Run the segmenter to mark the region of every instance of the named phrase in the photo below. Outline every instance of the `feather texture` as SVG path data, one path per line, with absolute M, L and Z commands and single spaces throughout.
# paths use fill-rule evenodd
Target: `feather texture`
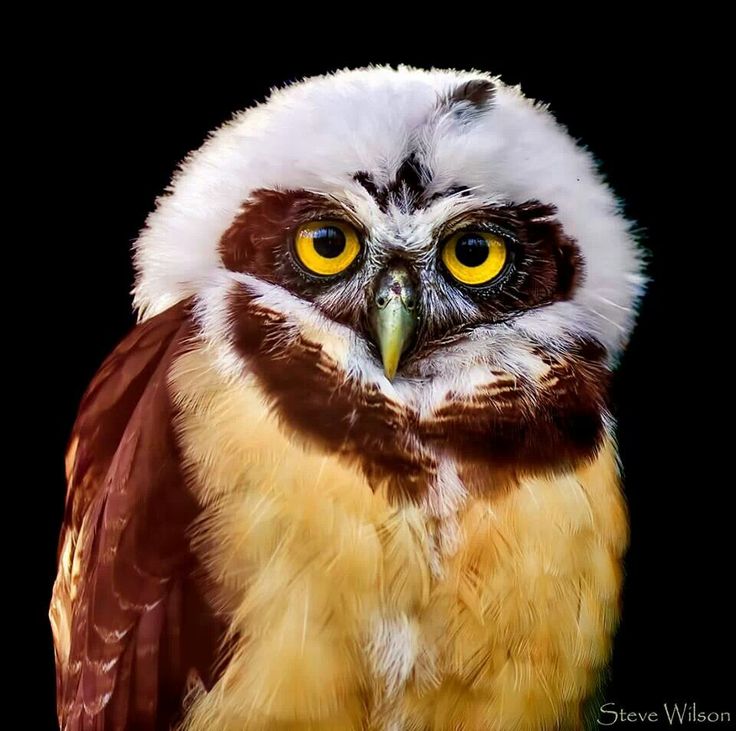
M 400 68 L 348 71 L 295 84 L 217 130 L 183 165 L 136 243 L 135 303 L 144 320 L 107 359 L 82 401 L 67 457 L 68 493 L 51 614 L 56 646 L 59 716 L 64 731 L 309 729 L 495 731 L 573 728 L 608 656 L 617 616 L 627 526 L 608 406 L 608 376 L 630 333 L 643 279 L 637 243 L 589 154 L 574 143 L 545 109 L 489 75 Z M 392 381 L 383 372 L 370 325 L 378 281 L 399 259 L 417 294 L 411 307 L 419 324 Z M 339 276 L 316 279 L 298 262 L 292 244 L 299 225 L 322 218 L 346 220 L 360 232 L 360 258 Z M 482 287 L 463 287 L 443 266 L 440 252 L 448 236 L 478 227 L 503 237 L 510 261 L 502 276 Z
M 186 301 L 136 328 L 107 359 L 83 398 L 68 454 L 68 495 L 65 521 L 60 543 L 60 566 L 50 610 L 56 645 L 59 716 L 64 731 L 167 728 L 180 709 L 184 683 L 191 666 L 207 678 L 218 626 L 193 587 L 193 563 L 185 530 L 200 510 L 183 478 L 173 435 L 166 377 L 172 359 L 185 345 L 190 326 Z
M 171 371 L 182 451 L 193 481 L 202 487 L 207 507 L 197 529 L 197 552 L 220 588 L 218 601 L 229 614 L 234 653 L 212 690 L 197 699 L 185 724 L 187 731 L 261 729 L 544 729 L 563 721 L 576 728 L 583 700 L 591 693 L 610 650 L 610 639 L 618 617 L 620 559 L 627 541 L 627 525 L 612 442 L 608 439 L 594 459 L 562 475 L 517 476 L 513 489 L 470 496 L 459 502 L 453 514 L 435 518 L 413 502 L 395 503 L 381 490 L 374 492 L 360 470 L 342 459 L 291 439 L 269 407 L 252 374 L 236 379 L 219 377 L 207 348 L 181 356 Z M 438 524 L 456 521 L 457 541 L 444 551 Z
M 354 460 L 292 437 L 252 372 L 225 375 L 217 366 L 217 348 L 193 334 L 186 303 L 143 323 L 109 358 L 83 401 L 70 450 L 69 499 L 51 615 L 57 644 L 60 716 L 64 731 L 91 729 L 165 729 L 180 719 L 186 731 L 262 729 L 545 729 L 561 722 L 578 727 L 581 709 L 607 659 L 618 614 L 620 561 L 627 539 L 626 516 L 610 437 L 591 459 L 563 473 L 512 473 L 504 490 L 463 489 L 460 466 L 445 455 L 432 498 L 443 510 L 394 495 L 371 484 Z M 452 499 L 442 500 L 441 490 L 451 488 Z

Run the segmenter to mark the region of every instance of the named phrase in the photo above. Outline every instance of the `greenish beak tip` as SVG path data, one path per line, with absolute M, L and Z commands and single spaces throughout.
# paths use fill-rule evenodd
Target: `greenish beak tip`
M 409 274 L 403 266 L 399 265 L 390 268 L 382 275 L 375 292 L 370 318 L 375 338 L 381 357 L 385 375 L 390 381 L 395 377 L 402 355 L 409 343 L 417 325 L 416 306 L 416 295 Z

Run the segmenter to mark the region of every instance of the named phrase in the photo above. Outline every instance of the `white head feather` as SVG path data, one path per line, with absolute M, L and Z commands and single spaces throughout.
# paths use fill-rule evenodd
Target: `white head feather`
M 240 113 L 212 134 L 203 146 L 185 160 L 136 242 L 135 304 L 144 319 L 191 295 L 204 295 L 213 282 L 225 276 L 217 245 L 251 193 L 260 188 L 305 189 L 344 195 L 361 205 L 353 176 L 357 170 L 370 171 L 378 181 L 401 164 L 409 140 L 419 136 L 431 162 L 434 185 L 460 181 L 484 199 L 513 204 L 535 199 L 554 206 L 565 233 L 576 240 L 585 263 L 585 277 L 572 299 L 531 311 L 514 320 L 513 329 L 552 342 L 577 333 L 597 337 L 615 359 L 626 341 L 643 283 L 641 258 L 628 221 L 622 216 L 617 199 L 601 178 L 591 155 L 574 142 L 545 107 L 527 99 L 518 88 L 509 87 L 487 74 L 378 67 L 337 73 L 310 79 L 274 92 L 264 104 Z M 492 107 L 470 124 L 453 124 L 446 119 L 427 126 L 439 100 L 466 81 L 480 78 L 492 80 L 496 87 Z M 419 215 L 412 230 L 420 237 L 424 226 Z

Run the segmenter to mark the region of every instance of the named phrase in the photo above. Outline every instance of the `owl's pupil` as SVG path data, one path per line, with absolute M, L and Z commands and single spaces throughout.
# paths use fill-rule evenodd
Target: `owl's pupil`
M 325 258 L 335 258 L 342 254 L 345 248 L 346 240 L 343 231 L 336 227 L 332 226 L 326 226 L 316 230 L 313 234 L 313 243 L 315 251 L 321 256 Z
M 456 246 L 455 254 L 458 261 L 462 264 L 468 267 L 475 267 L 479 266 L 485 262 L 489 255 L 489 247 L 487 241 L 482 237 L 476 234 L 466 234 L 458 239 Z

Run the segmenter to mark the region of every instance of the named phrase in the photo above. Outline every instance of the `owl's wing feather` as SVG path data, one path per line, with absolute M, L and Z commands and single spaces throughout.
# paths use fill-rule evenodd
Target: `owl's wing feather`
M 180 708 L 188 677 L 208 680 L 220 639 L 221 627 L 197 587 L 187 533 L 200 510 L 185 481 L 173 430 L 167 375 L 173 358 L 186 346 L 190 330 L 189 303 L 184 302 L 137 326 L 104 363 L 83 399 L 73 431 L 67 463 L 68 490 L 65 520 L 59 547 L 59 568 L 51 609 L 57 657 L 58 712 L 62 728 L 68 731 L 169 728 Z

